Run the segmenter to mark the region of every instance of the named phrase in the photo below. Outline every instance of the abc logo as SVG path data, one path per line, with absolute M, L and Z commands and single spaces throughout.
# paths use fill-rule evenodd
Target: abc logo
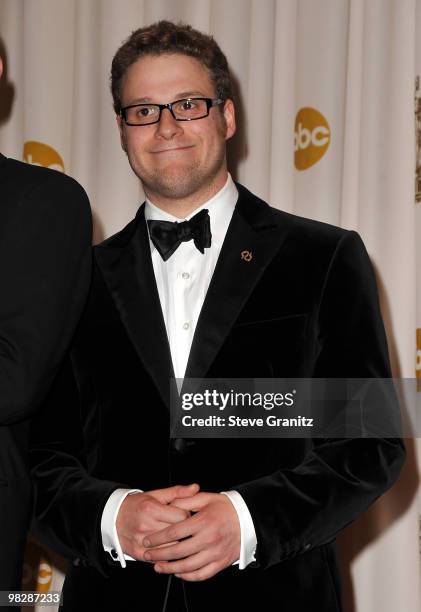
M 44 592 L 48 591 L 51 585 L 52 579 L 52 569 L 50 564 L 45 558 L 41 558 L 39 567 L 38 569 L 37 586 L 36 590 L 39 592 Z
M 23 590 L 43 592 L 47 592 L 50 588 L 52 584 L 53 572 L 51 563 L 45 550 L 36 542 L 29 540 L 26 547 L 25 554 L 25 560 L 23 565 L 22 580 L 22 586 Z
M 294 141 L 295 147 L 295 167 L 299 170 L 304 170 L 309 168 L 319 161 L 328 149 L 330 142 L 330 128 L 328 123 L 324 116 L 315 109 L 310 107 L 300 108 L 297 114 L 295 122 L 295 137 Z
M 24 144 L 23 157 L 24 161 L 30 164 L 35 165 L 42 166 L 63 172 L 65 171 L 63 161 L 61 157 L 53 148 L 46 144 L 34 141 L 28 141 Z

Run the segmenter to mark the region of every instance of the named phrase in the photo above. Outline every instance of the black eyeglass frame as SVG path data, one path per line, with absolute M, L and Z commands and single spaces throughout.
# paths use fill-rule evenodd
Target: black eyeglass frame
M 164 109 L 168 109 L 173 117 L 177 121 L 191 121 L 201 119 L 207 117 L 212 107 L 222 104 L 225 100 L 221 98 L 214 98 L 216 99 L 201 97 L 190 97 L 180 99 L 167 104 L 147 103 L 134 104 L 126 106 L 121 109 L 119 114 L 126 125 L 131 126 L 141 127 L 154 124 L 160 121 L 162 112 Z M 178 118 L 175 116 L 172 106 L 182 101 L 193 101 L 195 100 L 203 100 L 206 104 L 207 110 L 206 114 L 199 117 L 185 118 Z M 157 119 L 149 123 L 129 123 L 127 120 L 127 115 L 126 111 L 131 108 L 140 107 L 143 106 L 155 106 L 159 108 L 159 114 Z

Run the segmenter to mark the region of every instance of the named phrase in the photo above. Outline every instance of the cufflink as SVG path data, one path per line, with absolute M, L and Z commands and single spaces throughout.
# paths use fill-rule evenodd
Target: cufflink
M 110 553 L 114 560 L 117 560 L 118 559 L 118 555 L 116 550 L 115 549 L 111 549 Z
M 181 438 L 174 438 L 170 440 L 169 448 L 172 452 L 176 453 L 183 454 L 187 453 L 189 448 L 193 447 L 197 443 L 193 440 Z

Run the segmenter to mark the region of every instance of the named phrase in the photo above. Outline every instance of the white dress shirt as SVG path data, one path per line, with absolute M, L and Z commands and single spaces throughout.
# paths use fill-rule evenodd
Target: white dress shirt
M 229 173 L 227 180 L 223 188 L 207 202 L 192 212 L 186 219 L 187 221 L 205 207 L 209 211 L 212 240 L 211 246 L 202 254 L 196 247 L 193 240 L 182 243 L 168 260 L 164 261 L 150 240 L 152 262 L 169 343 L 175 376 L 178 380 L 184 377 L 195 329 L 226 233 L 238 198 L 238 191 Z M 137 489 L 118 489 L 111 494 L 102 513 L 101 527 L 103 547 L 122 567 L 126 566 L 126 559 L 134 560 L 122 551 L 116 529 L 116 520 L 119 509 L 126 496 L 141 491 Z M 240 525 L 241 537 L 240 557 L 238 561 L 239 569 L 243 569 L 254 560 L 257 540 L 251 515 L 241 494 L 236 491 L 222 492 L 228 496 L 237 513 Z M 182 221 L 162 210 L 146 198 L 145 211 L 146 220 Z

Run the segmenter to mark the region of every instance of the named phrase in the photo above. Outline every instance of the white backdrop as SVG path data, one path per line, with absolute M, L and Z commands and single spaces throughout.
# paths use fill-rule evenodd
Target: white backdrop
M 414 109 L 415 75 L 421 75 L 421 0 L 177 0 L 0 0 L 0 46 L 6 61 L 6 76 L 0 88 L 0 149 L 7 155 L 64 170 L 82 183 L 90 196 L 95 218 L 95 242 L 115 232 L 132 218 L 143 196 L 120 147 L 108 86 L 110 63 L 115 50 L 133 29 L 162 18 L 182 20 L 213 34 L 228 57 L 238 90 L 237 112 L 240 128 L 228 152 L 233 175 L 250 189 L 279 208 L 360 231 L 376 268 L 395 375 L 409 378 L 421 373 L 421 256 L 416 237 L 421 235 L 421 204 L 415 204 L 415 120 Z M 419 514 L 419 492 L 416 443 L 408 440 L 408 461 L 398 485 L 340 537 L 347 612 L 416 612 L 420 611 Z M 25 573 L 33 578 L 34 557 L 45 555 L 37 587 L 44 590 L 59 585 L 62 576 L 52 555 L 31 545 Z M 420 328 L 417 348 L 415 329 Z

